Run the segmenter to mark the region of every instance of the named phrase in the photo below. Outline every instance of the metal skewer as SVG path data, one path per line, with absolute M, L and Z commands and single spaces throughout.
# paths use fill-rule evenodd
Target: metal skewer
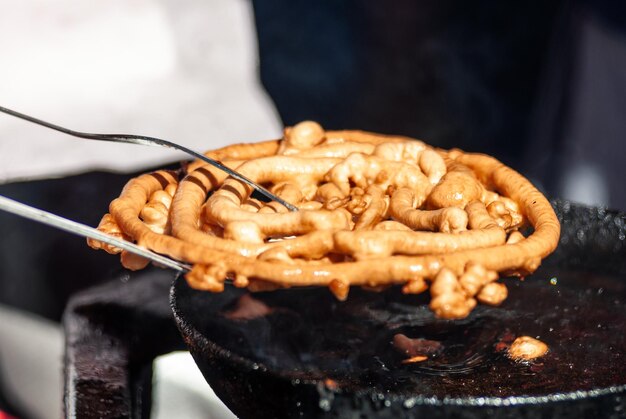
M 223 171 L 232 177 L 246 183 L 269 199 L 277 202 L 283 205 L 291 211 L 298 211 L 298 208 L 282 199 L 256 183 L 218 161 L 180 145 L 169 141 L 157 138 L 145 136 L 128 134 L 101 134 L 80 132 L 65 128 L 30 116 L 4 107 L 0 106 L 0 112 L 2 112 L 27 121 L 45 127 L 73 136 L 85 139 L 114 142 L 118 142 L 152 146 L 157 146 L 175 149 L 184 152 L 213 166 Z
M 120 248 L 148 259 L 159 264 L 180 272 L 186 272 L 192 268 L 188 265 L 168 258 L 138 246 L 132 243 L 106 234 L 96 229 L 36 208 L 26 205 L 0 195 L 0 209 L 13 214 L 45 224 L 77 235 L 94 239 Z

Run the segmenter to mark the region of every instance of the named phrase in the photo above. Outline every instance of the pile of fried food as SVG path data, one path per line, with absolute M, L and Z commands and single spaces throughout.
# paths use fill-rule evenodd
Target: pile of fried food
M 376 290 L 400 284 L 404 293 L 416 294 L 431 290 L 430 307 L 438 317 L 449 319 L 465 318 L 478 302 L 498 306 L 507 296 L 507 287 L 498 281 L 500 276 L 524 276 L 534 271 L 559 242 L 560 225 L 548 201 L 527 179 L 490 156 L 437 149 L 410 138 L 375 134 L 361 131 L 324 131 L 318 123 L 307 121 L 284 130 L 284 139 L 235 145 L 206 153 L 299 208 L 294 212 L 275 202 L 265 203 L 253 197 L 251 187 L 198 160 L 179 171 L 156 171 L 130 180 L 102 220 L 98 229 L 194 266 L 185 276 L 191 287 L 214 292 L 223 291 L 225 282 L 254 291 L 299 286 L 327 286 L 340 301 L 346 299 L 351 286 L 360 286 Z M 122 265 L 130 269 L 142 269 L 148 261 L 117 248 L 90 239 L 90 246 L 121 254 Z

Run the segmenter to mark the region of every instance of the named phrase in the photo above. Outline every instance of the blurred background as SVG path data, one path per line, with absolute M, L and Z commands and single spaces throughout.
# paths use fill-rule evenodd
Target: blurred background
M 490 153 L 530 178 L 549 196 L 626 211 L 626 139 L 626 2 L 604 0 L 532 1 L 528 2 L 399 0 L 392 2 L 345 0 L 302 1 L 298 0 L 114 0 L 106 2 L 91 0 L 0 0 L 0 105 L 78 130 L 151 135 L 176 141 L 199 151 L 232 143 L 280 137 L 282 127 L 307 119 L 317 120 L 327 129 L 361 129 L 415 137 L 437 146 Z M 56 417 L 61 405 L 62 334 L 58 323 L 68 298 L 79 290 L 110 279 L 119 269 L 116 258 L 87 249 L 82 239 L 0 213 L 0 409 L 21 417 Z M 132 173 L 185 159 L 174 151 L 78 140 L 0 114 L 0 194 L 94 226 Z M 44 357 L 28 337 L 35 333 L 49 349 Z

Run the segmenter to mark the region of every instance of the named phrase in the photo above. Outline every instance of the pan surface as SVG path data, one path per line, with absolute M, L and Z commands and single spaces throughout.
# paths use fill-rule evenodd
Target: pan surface
M 624 215 L 562 202 L 554 204 L 563 224 L 562 242 L 556 254 L 544 263 L 543 267 L 524 281 L 505 279 L 510 295 L 501 307 L 479 306 L 467 319 L 454 321 L 437 320 L 428 308 L 428 295 L 404 296 L 397 287 L 378 294 L 353 288 L 346 303 L 337 301 L 326 289 L 292 289 L 254 294 L 230 287 L 221 295 L 191 290 L 182 278 L 176 279 L 171 292 L 175 318 L 194 359 L 219 397 L 241 418 L 322 417 L 366 418 L 429 417 L 624 417 L 626 386 L 626 293 Z M 506 349 L 515 337 L 525 335 L 539 338 L 551 348 L 547 354 L 535 362 L 516 362 L 506 356 Z M 422 362 L 406 363 L 406 345 L 429 357 Z

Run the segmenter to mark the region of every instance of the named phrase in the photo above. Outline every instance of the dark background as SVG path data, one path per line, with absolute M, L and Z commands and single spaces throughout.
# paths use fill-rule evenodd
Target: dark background
M 455 147 L 492 154 L 531 178 L 550 195 L 578 199 L 626 210 L 626 191 L 621 180 L 626 178 L 623 162 L 626 155 L 626 1 L 528 1 L 524 2 L 405 0 L 389 2 L 353 0 L 328 1 L 254 0 L 260 52 L 260 75 L 284 122 L 289 125 L 305 119 L 317 120 L 330 129 L 354 128 L 412 136 L 445 148 Z M 590 167 L 598 176 L 604 193 L 571 193 L 566 186 L 568 179 Z

